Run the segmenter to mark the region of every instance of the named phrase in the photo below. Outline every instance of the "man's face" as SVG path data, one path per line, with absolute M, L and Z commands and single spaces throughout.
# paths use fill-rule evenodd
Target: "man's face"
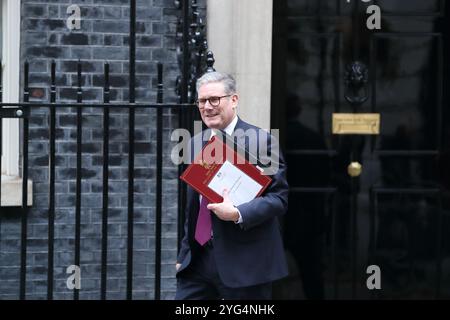
M 237 107 L 238 97 L 236 94 L 226 97 L 222 97 L 227 95 L 223 84 L 219 82 L 203 84 L 199 89 L 198 94 L 198 99 L 208 99 L 212 97 L 221 97 L 220 102 L 217 106 L 212 106 L 208 100 L 203 104 L 199 104 L 199 110 L 203 121 L 209 129 L 225 129 L 231 122 L 235 115 L 235 108 Z

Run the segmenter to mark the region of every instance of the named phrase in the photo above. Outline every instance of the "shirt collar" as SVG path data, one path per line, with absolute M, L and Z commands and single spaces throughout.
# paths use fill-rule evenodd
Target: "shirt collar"
M 225 131 L 226 134 L 231 136 L 233 132 L 238 121 L 238 117 L 236 114 L 233 119 L 227 127 L 222 130 Z M 216 133 L 216 129 L 212 129 L 211 132 L 211 137 L 215 135 Z

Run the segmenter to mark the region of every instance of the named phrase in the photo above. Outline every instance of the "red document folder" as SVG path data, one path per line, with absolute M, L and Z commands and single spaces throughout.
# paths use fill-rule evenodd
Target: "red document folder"
M 213 136 L 209 142 L 204 146 L 200 153 L 196 156 L 194 161 L 183 173 L 180 178 L 202 195 L 208 199 L 210 203 L 219 203 L 224 201 L 222 195 L 216 192 L 208 186 L 213 178 L 217 175 L 223 164 L 228 160 L 227 167 L 230 163 L 234 166 L 239 169 L 258 184 L 260 185 L 260 189 L 256 196 L 260 196 L 270 184 L 272 180 L 269 176 L 262 174 L 262 170 L 254 164 L 250 163 L 242 153 L 242 148 L 233 143 L 229 143 L 231 139 L 225 139 L 227 143 L 219 136 Z M 231 186 L 227 189 L 230 191 Z

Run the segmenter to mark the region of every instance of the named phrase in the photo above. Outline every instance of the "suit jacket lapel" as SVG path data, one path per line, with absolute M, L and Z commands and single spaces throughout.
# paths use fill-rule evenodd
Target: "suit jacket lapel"
M 234 129 L 235 132 L 238 129 L 243 131 L 245 133 L 243 134 L 235 135 L 234 140 L 235 138 L 235 141 L 240 147 L 245 149 L 246 152 L 250 151 L 249 150 L 249 139 L 246 139 L 245 131 L 250 128 L 249 127 L 248 124 L 240 119 L 239 117 L 238 120 Z M 257 134 L 257 139 L 259 138 Z
M 245 146 L 245 149 L 248 150 L 248 141 L 245 141 L 248 139 L 245 139 L 245 135 L 238 135 L 238 136 L 234 138 L 236 143 L 243 147 Z M 245 127 L 245 122 L 243 122 L 238 116 L 238 120 L 235 127 L 233 131 L 233 133 L 238 129 L 243 130 L 245 133 L 246 128 Z

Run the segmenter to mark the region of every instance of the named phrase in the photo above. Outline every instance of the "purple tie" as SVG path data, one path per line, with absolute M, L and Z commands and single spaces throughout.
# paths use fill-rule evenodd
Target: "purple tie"
M 199 243 L 202 247 L 211 237 L 211 212 L 206 208 L 209 202 L 206 197 L 202 197 L 197 222 L 195 234 L 195 238 Z

